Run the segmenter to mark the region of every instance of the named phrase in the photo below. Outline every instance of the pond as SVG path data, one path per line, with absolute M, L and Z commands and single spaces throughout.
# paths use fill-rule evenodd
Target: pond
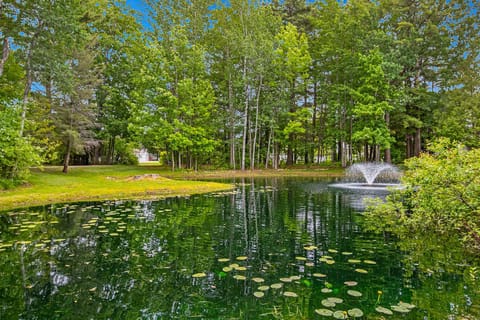
M 400 240 L 388 234 L 374 234 L 362 231 L 362 199 L 371 195 L 330 188 L 328 180 L 310 179 L 272 179 L 238 180 L 236 190 L 229 192 L 155 201 L 112 201 L 97 203 L 61 204 L 0 213 L 0 319 L 335 319 L 475 319 L 480 317 L 478 278 L 479 270 L 461 251 L 443 247 L 446 242 L 412 236 L 410 241 Z

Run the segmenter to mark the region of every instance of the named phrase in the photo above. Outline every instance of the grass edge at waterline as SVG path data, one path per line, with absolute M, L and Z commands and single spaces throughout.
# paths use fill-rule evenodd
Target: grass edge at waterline
M 25 185 L 9 190 L 0 191 L 0 211 L 18 208 L 52 204 L 52 203 L 132 199 L 133 200 L 154 199 L 176 196 L 184 196 L 203 193 L 231 190 L 233 185 L 225 183 L 202 181 L 176 180 L 164 177 L 161 172 L 152 168 L 136 166 L 80 166 L 71 168 L 68 174 L 61 173 L 61 167 L 47 167 L 41 170 L 37 169 L 32 170 L 32 174 Z
M 30 177 L 25 185 L 10 190 L 0 191 L 0 211 L 18 208 L 66 202 L 117 200 L 130 199 L 134 200 L 151 199 L 158 199 L 175 196 L 186 196 L 196 194 L 230 190 L 235 186 L 231 184 L 212 181 L 211 179 L 300 176 L 330 177 L 343 175 L 343 169 L 299 169 L 243 171 L 221 170 L 191 171 L 185 170 L 172 171 L 159 166 L 132 166 L 116 165 L 114 166 L 71 166 L 68 174 L 61 173 L 61 167 L 50 166 L 40 169 L 33 169 Z M 199 179 L 209 179 L 210 181 L 199 181 Z

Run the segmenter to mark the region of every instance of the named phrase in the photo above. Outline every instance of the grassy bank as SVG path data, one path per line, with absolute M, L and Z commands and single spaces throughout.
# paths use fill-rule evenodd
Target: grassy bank
M 231 189 L 233 185 L 209 181 L 194 181 L 192 180 L 250 177 L 299 176 L 338 176 L 342 174 L 342 170 L 336 169 L 299 169 L 277 170 L 235 171 L 173 171 L 153 165 L 145 165 L 143 166 L 89 166 L 71 167 L 69 174 L 63 174 L 60 167 L 47 167 L 42 170 L 33 170 L 27 185 L 14 189 L 0 192 L 0 210 L 62 202 L 68 202 L 94 200 L 133 199 L 153 199 L 162 197 L 203 193 Z

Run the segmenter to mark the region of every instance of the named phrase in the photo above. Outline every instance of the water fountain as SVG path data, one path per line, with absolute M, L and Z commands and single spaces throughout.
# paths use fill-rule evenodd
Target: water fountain
M 369 162 L 364 163 L 355 163 L 346 170 L 345 182 L 333 184 L 332 187 L 351 189 L 374 190 L 386 190 L 389 188 L 399 188 L 399 181 L 401 174 L 400 170 L 395 166 L 387 163 Z

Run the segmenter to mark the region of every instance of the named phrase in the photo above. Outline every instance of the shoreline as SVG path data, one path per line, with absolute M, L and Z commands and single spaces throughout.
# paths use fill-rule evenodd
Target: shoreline
M 9 190 L 0 191 L 0 211 L 52 204 L 56 203 L 119 200 L 152 200 L 178 196 L 185 196 L 230 190 L 234 188 L 234 184 L 214 181 L 217 180 L 239 178 L 300 177 L 341 177 L 344 170 L 337 168 L 280 169 L 233 171 L 235 170 L 210 170 L 192 171 L 188 170 L 170 171 L 164 167 L 148 165 L 132 166 L 116 166 L 72 166 L 71 171 L 67 174 L 62 173 L 60 166 L 50 166 L 42 169 L 34 168 L 26 184 Z

